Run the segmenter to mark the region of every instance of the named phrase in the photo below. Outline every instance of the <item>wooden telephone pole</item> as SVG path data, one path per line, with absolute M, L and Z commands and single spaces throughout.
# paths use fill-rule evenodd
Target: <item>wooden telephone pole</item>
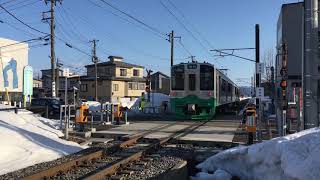
M 51 68 L 52 78 L 51 76 L 52 83 L 51 88 L 52 92 L 51 93 L 52 97 L 56 97 L 56 93 L 57 91 L 56 87 L 56 83 L 60 83 L 55 81 L 57 81 L 56 76 L 55 50 L 55 16 L 54 18 L 55 12 L 54 14 L 55 10 L 56 2 L 60 2 L 61 5 L 62 0 L 44 0 L 47 5 L 49 1 L 50 3 L 50 11 L 44 12 L 43 11 L 43 16 L 42 21 L 46 22 L 50 24 L 50 35 L 51 51 L 50 60 L 51 58 Z M 47 14 L 50 13 L 50 17 L 47 17 Z M 49 22 L 50 19 L 50 23 Z

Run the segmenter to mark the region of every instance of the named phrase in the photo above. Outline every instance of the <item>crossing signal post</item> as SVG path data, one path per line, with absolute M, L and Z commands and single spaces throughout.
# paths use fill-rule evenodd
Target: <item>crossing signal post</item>
M 281 136 L 285 136 L 286 132 L 286 129 L 287 105 L 288 104 L 286 95 L 287 83 L 287 70 L 288 54 L 287 45 L 285 42 L 282 46 L 282 67 L 280 71 L 280 76 L 281 74 L 282 79 L 280 83 L 282 99 L 282 120 L 280 126 L 281 126 L 280 130 L 280 134 Z
M 146 91 L 148 96 L 148 100 L 146 101 L 150 102 L 150 98 L 151 86 L 151 73 L 154 71 L 150 70 L 146 70 L 147 72 L 146 82 L 146 86 L 145 91 Z

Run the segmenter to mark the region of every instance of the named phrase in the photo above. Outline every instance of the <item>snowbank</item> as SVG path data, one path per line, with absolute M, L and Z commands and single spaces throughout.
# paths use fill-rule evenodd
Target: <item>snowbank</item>
M 170 102 L 170 96 L 166 95 L 167 94 L 157 93 L 151 93 L 150 96 L 150 102 L 149 102 L 145 104 L 145 108 L 152 107 L 160 107 L 163 101 L 167 101 L 168 103 L 168 108 L 166 109 L 170 110 L 169 104 Z M 139 97 L 133 104 L 130 109 L 135 112 L 138 112 L 139 110 L 139 104 L 141 100 L 141 97 Z M 148 97 L 146 93 L 145 96 L 146 101 Z
M 319 179 L 320 175 L 320 128 L 314 128 L 283 137 L 277 138 L 257 144 L 249 146 L 241 146 L 227 150 L 209 158 L 205 161 L 197 166 L 197 168 L 201 169 L 202 173 L 196 175 L 195 179 L 205 179 L 206 175 L 210 177 L 211 174 L 205 172 L 214 172 L 218 169 L 221 169 L 241 179 L 252 179 L 279 180 L 286 179 L 291 180 L 295 179 L 304 180 L 304 179 L 313 180 Z
M 45 121 L 53 126 L 55 126 L 56 121 L 52 121 L 24 111 L 16 115 L 13 111 L 0 111 L 0 135 L 1 139 L 0 144 L 0 175 L 42 162 L 53 160 L 65 155 L 79 151 L 83 148 L 76 143 L 67 141 L 59 138 L 64 134 L 55 128 L 49 126 L 43 123 Z M 4 108 L 4 105 L 0 105 L 0 108 Z
M 170 100 L 170 96 L 160 93 L 151 93 L 150 96 L 150 102 L 147 102 L 145 105 L 146 108 L 151 107 L 160 107 L 163 101 L 167 101 L 169 105 Z M 132 98 L 134 99 L 126 98 L 120 98 L 118 103 L 122 104 L 121 105 L 121 106 L 126 107 L 132 112 L 139 112 L 139 104 L 141 100 L 141 97 L 137 98 Z M 94 101 L 87 101 L 86 104 L 89 105 L 89 110 L 92 111 L 97 111 L 101 109 L 101 105 L 100 102 Z M 146 93 L 145 96 L 146 101 L 148 97 Z M 168 105 L 168 111 L 170 108 Z M 105 105 L 106 104 L 103 104 L 103 108 Z

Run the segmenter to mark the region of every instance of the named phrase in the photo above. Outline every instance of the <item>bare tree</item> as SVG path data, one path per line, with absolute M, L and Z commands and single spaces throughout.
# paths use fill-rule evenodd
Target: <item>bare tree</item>
M 262 62 L 264 63 L 265 67 L 265 72 L 263 76 L 262 74 L 262 82 L 271 82 L 271 69 L 270 69 L 273 65 L 274 67 L 275 61 L 275 52 L 273 48 L 269 48 L 264 51 L 263 56 Z

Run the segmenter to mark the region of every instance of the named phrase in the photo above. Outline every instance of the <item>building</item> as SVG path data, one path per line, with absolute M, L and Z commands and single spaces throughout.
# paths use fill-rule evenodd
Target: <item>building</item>
M 303 63 L 305 55 L 304 43 L 305 39 L 304 28 L 305 28 L 304 5 L 303 1 L 298 3 L 284 4 L 281 9 L 281 10 L 277 24 L 277 56 L 275 64 L 275 97 L 274 101 L 277 118 L 279 122 L 279 127 L 281 127 L 281 123 L 284 122 L 283 119 L 284 115 L 282 110 L 284 101 L 281 99 L 283 98 L 282 89 L 280 85 L 283 77 L 282 78 L 281 72 L 283 60 L 283 54 L 282 45 L 285 44 L 287 45 L 287 69 L 286 88 L 286 98 L 288 105 L 287 112 L 285 116 L 287 123 L 293 120 L 303 120 L 299 116 L 301 110 L 302 112 L 302 107 L 300 107 L 300 100 L 302 100 L 302 95 L 303 67 Z M 279 130 L 280 134 L 282 131 L 280 128 Z
M 42 84 L 42 80 L 40 79 L 35 79 L 34 77 L 33 82 L 33 97 L 36 98 L 43 97 L 45 96 L 44 89 Z
M 286 43 L 288 50 L 287 78 L 287 98 L 289 102 L 293 102 L 294 98 L 292 93 L 294 88 L 300 88 L 302 84 L 302 62 L 304 55 L 304 9 L 302 1 L 301 3 L 284 4 L 281 9 L 277 25 L 277 48 L 279 56 L 277 56 L 275 64 L 275 74 L 276 92 L 276 96 L 278 100 L 282 97 L 280 84 L 282 77 L 280 73 L 282 66 L 282 58 L 281 54 L 283 53 L 281 49 L 282 44 Z
M 24 81 L 24 69 L 28 64 L 28 44 L 24 43 L 20 43 L 16 41 L 3 38 L 0 38 L 0 58 L 1 62 L 0 64 L 1 68 L 0 79 L 0 100 L 7 100 L 8 94 L 11 101 L 23 101 Z M 32 83 L 32 78 L 30 82 Z
M 71 72 L 70 72 L 68 77 L 67 80 L 67 87 L 68 97 L 68 101 L 73 101 L 74 93 L 78 94 L 78 89 L 76 92 L 73 90 L 81 88 L 80 87 L 80 75 L 75 74 Z M 42 80 L 43 96 L 51 97 L 51 80 L 52 82 L 51 75 L 52 77 L 51 71 L 52 73 L 51 69 L 43 69 L 45 70 L 41 70 L 42 73 L 41 82 Z M 57 93 L 57 97 L 58 97 L 63 100 L 64 100 L 65 92 L 65 76 L 63 76 L 63 70 L 61 69 L 56 69 L 56 72 L 59 72 L 59 85 L 58 83 L 59 92 Z
M 170 77 L 161 72 L 157 72 L 151 75 L 151 88 L 152 92 L 159 93 L 161 93 L 169 95 L 170 93 Z
M 97 96 L 99 101 L 118 101 L 122 98 L 126 97 L 131 98 L 139 97 L 145 90 L 145 79 L 143 78 L 144 66 L 136 65 L 124 62 L 123 57 L 113 56 L 109 56 L 109 61 L 103 62 L 97 64 L 97 71 L 98 81 Z M 87 76 L 81 76 L 80 97 L 86 99 L 90 100 L 94 100 L 95 94 L 95 67 L 94 63 L 89 65 L 85 66 L 87 70 Z

